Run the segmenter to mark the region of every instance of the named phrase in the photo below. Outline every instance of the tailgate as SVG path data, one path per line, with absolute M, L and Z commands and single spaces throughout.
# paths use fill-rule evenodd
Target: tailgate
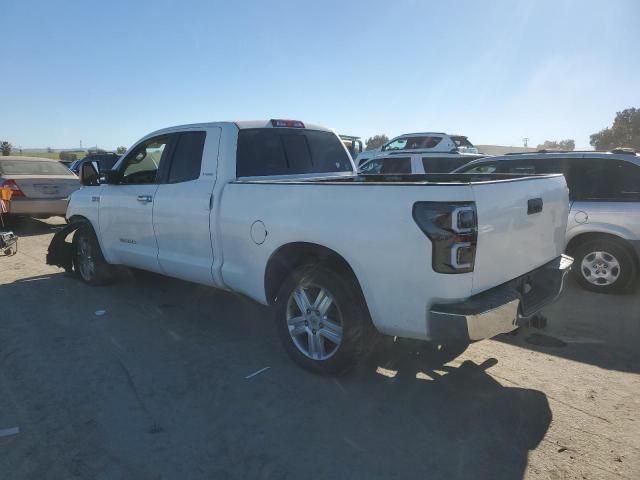
M 476 256 L 473 278 L 473 294 L 477 293 L 506 282 L 541 266 L 562 254 L 564 250 L 566 229 L 569 207 L 568 191 L 564 177 L 560 176 L 529 177 L 518 180 L 473 185 L 478 221 L 478 236 Z
M 79 178 L 69 175 L 54 175 L 50 176 L 30 175 L 12 175 L 10 178 L 14 180 L 17 185 L 27 198 L 40 198 L 44 199 L 51 198 L 67 198 L 76 190 L 80 188 Z

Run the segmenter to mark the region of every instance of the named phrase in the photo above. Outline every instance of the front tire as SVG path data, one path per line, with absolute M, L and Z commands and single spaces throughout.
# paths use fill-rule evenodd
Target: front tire
M 363 350 L 367 328 L 366 311 L 358 288 L 354 281 L 321 265 L 306 265 L 293 270 L 285 280 L 278 293 L 274 307 L 274 313 L 278 335 L 288 355 L 297 363 L 304 368 L 312 371 L 332 374 L 341 373 L 353 364 Z
M 575 262 L 572 270 L 577 281 L 584 288 L 591 291 L 605 293 L 611 293 L 623 291 L 634 281 L 636 274 L 635 262 L 632 256 L 626 248 L 618 242 L 607 240 L 593 240 L 579 245 L 575 251 Z
M 73 239 L 74 251 L 73 261 L 74 269 L 80 278 L 86 283 L 93 286 L 104 285 L 113 282 L 113 267 L 104 260 L 97 238 L 93 229 L 90 225 L 86 224 L 77 229 Z

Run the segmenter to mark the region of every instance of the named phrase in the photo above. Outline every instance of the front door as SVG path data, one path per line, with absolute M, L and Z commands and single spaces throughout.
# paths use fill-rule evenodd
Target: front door
M 153 227 L 153 211 L 155 198 L 158 187 L 159 169 L 168 153 L 169 135 L 164 135 L 145 140 L 135 147 L 118 166 L 120 180 L 116 183 L 105 185 L 101 187 L 99 222 L 106 258 L 111 262 L 157 272 L 161 272 L 158 260 L 158 249 Z

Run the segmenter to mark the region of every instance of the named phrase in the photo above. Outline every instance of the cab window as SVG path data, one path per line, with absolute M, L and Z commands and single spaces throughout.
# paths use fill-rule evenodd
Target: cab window
M 195 180 L 199 178 L 201 169 L 205 139 L 207 134 L 203 131 L 198 132 L 187 132 L 179 134 L 176 143 L 172 157 L 168 181 L 170 183 L 175 183 Z
M 121 183 L 126 184 L 152 184 L 157 182 L 157 175 L 161 162 L 165 156 L 169 139 L 169 135 L 164 135 L 144 141 L 132 150 L 123 161 L 121 169 L 122 174 Z

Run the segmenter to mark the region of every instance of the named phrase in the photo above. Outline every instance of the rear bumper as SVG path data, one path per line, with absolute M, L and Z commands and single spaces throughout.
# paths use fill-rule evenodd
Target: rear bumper
M 546 305 L 554 301 L 561 293 L 566 275 L 570 270 L 573 258 L 563 255 L 539 268 L 506 283 L 488 290 L 459 303 L 433 305 L 428 314 L 429 337 L 433 341 L 447 343 L 477 341 L 515 330 L 518 326 L 518 319 L 530 317 Z
M 9 214 L 18 215 L 41 216 L 50 216 L 59 215 L 64 216 L 66 212 L 69 200 L 68 198 L 52 199 L 13 198 L 10 203 Z

